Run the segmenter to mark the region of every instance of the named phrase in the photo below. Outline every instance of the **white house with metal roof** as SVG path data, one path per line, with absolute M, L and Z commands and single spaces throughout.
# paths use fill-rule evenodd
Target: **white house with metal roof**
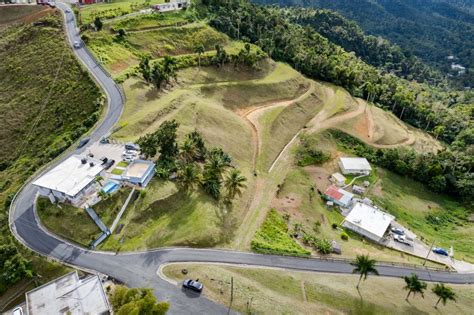
M 368 176 L 372 170 L 372 169 L 369 163 L 366 158 L 352 157 L 341 157 L 339 163 L 338 163 L 341 170 L 342 174 L 347 175 L 362 175 L 367 174 Z
M 381 241 L 386 231 L 394 219 L 395 217 L 372 206 L 359 202 L 355 202 L 353 207 L 342 223 L 343 226 L 368 238 L 379 243 Z
M 33 185 L 37 187 L 40 195 L 47 197 L 53 202 L 69 202 L 76 206 L 80 204 L 85 196 L 95 191 L 96 177 L 101 175 L 104 170 L 101 161 L 87 157 L 88 158 L 78 155 L 73 155 L 68 158 L 33 182 Z

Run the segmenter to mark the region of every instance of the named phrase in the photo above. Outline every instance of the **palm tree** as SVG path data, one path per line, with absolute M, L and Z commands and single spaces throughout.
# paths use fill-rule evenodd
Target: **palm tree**
M 234 199 L 235 195 L 239 195 L 240 196 L 242 192 L 242 189 L 246 188 L 246 177 L 242 176 L 240 171 L 235 169 L 229 173 L 229 174 L 225 180 L 224 184 L 227 190 L 227 196 L 230 200 Z
M 195 142 L 188 138 L 185 140 L 181 146 L 180 151 L 180 155 L 183 161 L 187 163 L 194 161 L 197 157 L 198 155 L 198 151 Z
M 438 305 L 440 301 L 442 301 L 444 306 L 448 300 L 451 300 L 456 301 L 456 295 L 452 288 L 448 287 L 443 284 L 436 284 L 434 288 L 432 288 L 433 293 L 435 293 L 439 298 L 437 302 L 434 307 L 437 308 Z
M 178 185 L 186 191 L 188 191 L 195 188 L 195 186 L 199 184 L 201 180 L 200 178 L 200 174 L 198 169 L 194 163 L 190 163 L 192 164 L 180 164 L 178 168 L 177 175 Z
M 376 261 L 372 259 L 370 259 L 368 255 L 357 255 L 356 260 L 351 264 L 356 267 L 353 271 L 353 273 L 359 273 L 360 277 L 358 282 L 356 288 L 359 289 L 359 286 L 362 279 L 364 276 L 364 280 L 366 279 L 369 273 L 374 273 L 372 274 L 378 275 L 379 274 L 376 268 L 375 269 Z
M 195 47 L 194 52 L 198 54 L 198 68 L 200 71 L 201 61 L 201 56 L 205 51 L 204 45 L 200 44 Z
M 415 274 L 411 274 L 411 276 L 405 276 L 404 279 L 407 285 L 403 288 L 409 291 L 406 297 L 407 302 L 409 297 L 412 292 L 413 292 L 413 296 L 414 295 L 419 292 L 424 299 L 424 291 L 427 287 L 427 283 L 419 280 L 417 275 Z

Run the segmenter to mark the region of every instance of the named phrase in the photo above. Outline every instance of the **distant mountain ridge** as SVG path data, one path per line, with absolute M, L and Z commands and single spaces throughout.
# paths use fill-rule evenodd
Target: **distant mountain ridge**
M 445 58 L 449 55 L 455 56 L 456 62 L 468 68 L 474 69 L 474 1 L 469 0 L 332 0 L 252 0 L 256 3 L 263 4 L 276 4 L 282 6 L 292 6 L 321 8 L 333 10 L 354 21 L 368 34 L 381 36 L 400 46 L 405 52 L 419 57 L 425 62 L 448 74 L 451 62 Z M 462 78 L 457 78 L 464 85 L 474 86 L 473 71 L 468 70 Z

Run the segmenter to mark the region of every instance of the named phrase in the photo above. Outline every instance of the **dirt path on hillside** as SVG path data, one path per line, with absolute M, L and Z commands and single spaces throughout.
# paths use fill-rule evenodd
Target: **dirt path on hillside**
M 296 98 L 290 100 L 276 101 L 272 101 L 266 102 L 257 106 L 250 107 L 242 111 L 237 110 L 236 113 L 245 120 L 247 124 L 251 127 L 252 133 L 252 145 L 254 149 L 253 159 L 252 163 L 253 165 L 254 171 L 256 171 L 257 161 L 261 148 L 261 144 L 260 137 L 262 129 L 258 121 L 262 114 L 267 110 L 279 107 L 285 107 L 302 100 L 309 96 L 312 92 L 313 94 L 315 88 L 314 83 L 311 82 L 309 87 L 306 92 L 302 94 Z

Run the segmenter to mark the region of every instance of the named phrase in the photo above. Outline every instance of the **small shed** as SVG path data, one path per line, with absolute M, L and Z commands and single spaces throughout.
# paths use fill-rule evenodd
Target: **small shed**
M 354 195 L 351 193 L 333 185 L 332 185 L 324 192 L 323 197 L 325 199 L 329 201 L 331 201 L 340 206 L 348 209 L 352 202 Z
M 346 179 L 341 173 L 337 172 L 331 175 L 330 180 L 332 183 L 340 187 L 344 186 L 345 184 Z

